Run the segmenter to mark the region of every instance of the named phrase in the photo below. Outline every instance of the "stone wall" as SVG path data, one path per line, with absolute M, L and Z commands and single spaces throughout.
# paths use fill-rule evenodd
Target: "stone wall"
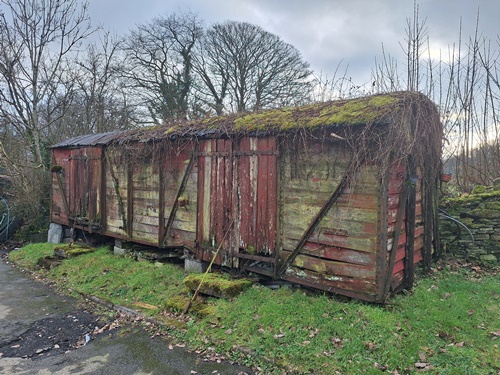
M 492 187 L 476 186 L 471 194 L 455 198 L 443 197 L 440 207 L 454 219 L 459 221 L 469 229 L 472 234 L 472 237 L 466 228 L 441 214 L 440 215 L 440 228 L 442 248 L 445 253 L 451 254 L 457 257 L 480 262 L 489 265 L 500 265 L 500 179 L 496 179 Z

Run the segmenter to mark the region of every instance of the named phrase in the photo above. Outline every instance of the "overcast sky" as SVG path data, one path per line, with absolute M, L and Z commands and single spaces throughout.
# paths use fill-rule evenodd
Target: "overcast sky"
M 383 42 L 385 51 L 396 57 L 402 53 L 399 43 L 404 43 L 407 20 L 413 16 L 413 0 L 142 0 L 125 1 L 121 0 L 90 0 L 90 13 L 94 24 L 100 24 L 106 29 L 122 36 L 135 26 L 149 21 L 154 17 L 180 11 L 191 11 L 198 14 L 206 26 L 227 20 L 244 21 L 259 25 L 268 31 L 278 35 L 285 41 L 295 46 L 316 73 L 322 72 L 332 77 L 337 66 L 342 62 L 342 69 L 349 65 L 348 75 L 358 84 L 366 83 L 376 56 L 380 59 Z M 479 29 L 484 36 L 497 43 L 500 32 L 500 0 L 418 0 L 420 20 L 426 20 L 433 55 L 439 58 L 439 50 L 445 56 L 450 45 L 457 42 L 461 19 L 464 36 L 472 35 L 476 24 L 476 17 L 479 9 Z

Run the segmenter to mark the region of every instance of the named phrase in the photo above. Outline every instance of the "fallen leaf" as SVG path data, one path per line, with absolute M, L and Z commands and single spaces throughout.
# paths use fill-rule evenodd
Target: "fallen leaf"
M 310 330 L 309 338 L 313 338 L 314 337 L 319 333 L 319 329 L 316 328 L 315 330 L 311 331 Z
M 472 309 L 470 310 L 468 310 L 468 314 L 471 315 L 475 314 L 474 313 L 474 310 Z
M 336 350 L 332 349 L 328 351 L 324 351 L 323 354 L 328 357 L 330 357 L 335 351 Z
M 169 344 L 168 348 L 170 349 L 168 350 L 173 350 L 174 348 L 175 347 L 171 344 Z
M 447 292 L 446 292 L 444 296 L 445 299 L 449 299 L 451 297 L 451 293 Z
M 331 340 L 335 347 L 338 347 L 342 345 L 342 340 L 339 338 L 331 338 Z
M 276 334 L 274 335 L 274 339 L 277 339 L 285 337 L 285 334 L 281 333 L 280 334 Z
M 425 354 L 421 351 L 419 351 L 419 358 L 422 363 L 426 362 L 427 359 L 426 358 Z
M 158 307 L 154 305 L 138 301 L 139 302 L 134 302 L 133 305 L 139 307 L 150 310 L 154 310 L 158 309 Z
M 382 371 L 386 371 L 388 367 L 386 365 L 382 365 L 376 362 L 374 363 L 374 367 Z
M 423 369 L 427 367 L 428 365 L 428 363 L 422 362 L 416 362 L 415 365 L 416 368 L 419 369 Z

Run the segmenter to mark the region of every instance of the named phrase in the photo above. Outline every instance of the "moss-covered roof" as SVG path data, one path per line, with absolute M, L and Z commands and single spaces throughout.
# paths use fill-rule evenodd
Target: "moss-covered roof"
M 143 142 L 156 139 L 186 137 L 215 137 L 223 135 L 256 133 L 261 135 L 272 134 L 300 129 L 313 129 L 327 126 L 350 127 L 354 125 L 377 124 L 389 124 L 399 117 L 403 108 L 408 107 L 409 103 L 416 100 L 427 102 L 432 106 L 431 101 L 419 93 L 405 92 L 388 93 L 353 99 L 324 102 L 295 107 L 273 109 L 249 113 L 232 114 L 188 121 L 168 123 L 162 126 L 146 127 L 127 131 L 116 134 L 112 142 L 122 142 L 135 140 Z
M 395 93 L 391 94 L 377 95 L 348 100 L 342 100 L 311 104 L 298 107 L 281 108 L 249 113 L 227 115 L 170 124 L 160 127 L 132 130 L 127 136 L 142 138 L 158 138 L 178 136 L 206 136 L 222 134 L 255 133 L 276 133 L 298 129 L 311 129 L 327 125 L 347 126 L 372 123 L 390 123 L 394 112 L 409 95 L 416 95 L 408 93 Z
M 334 101 L 307 105 L 299 107 L 292 107 L 245 114 L 232 119 L 232 127 L 235 132 L 258 131 L 267 131 L 271 130 L 284 131 L 297 128 L 310 128 L 327 125 L 348 125 L 363 124 L 375 122 L 387 122 L 395 103 L 399 101 L 397 96 L 393 95 L 379 95 L 374 96 L 342 101 Z M 209 118 L 201 122 L 209 127 L 219 126 L 220 118 Z

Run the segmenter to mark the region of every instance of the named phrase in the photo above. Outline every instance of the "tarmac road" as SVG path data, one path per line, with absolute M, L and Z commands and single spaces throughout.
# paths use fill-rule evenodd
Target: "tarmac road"
M 126 334 L 117 334 L 119 330 L 107 331 L 97 335 L 95 328 L 106 326 L 104 319 L 85 309 L 78 300 L 56 294 L 50 287 L 28 277 L 20 271 L 0 260 L 0 375 L 23 374 L 49 375 L 84 374 L 161 375 L 208 374 L 252 374 L 250 369 L 225 363 L 207 362 L 182 348 L 169 346 L 168 341 L 157 337 L 153 338 L 145 331 L 139 328 L 131 328 Z

